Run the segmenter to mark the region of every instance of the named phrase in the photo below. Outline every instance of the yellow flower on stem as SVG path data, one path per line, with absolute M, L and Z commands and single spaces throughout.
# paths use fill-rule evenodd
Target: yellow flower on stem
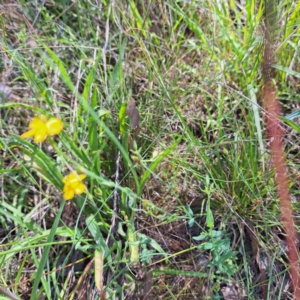
M 85 186 L 82 182 L 83 179 L 86 178 L 87 175 L 83 174 L 78 174 L 75 172 L 73 172 L 63 178 L 64 187 L 63 190 L 63 196 L 65 200 L 71 200 L 75 195 L 79 195 L 83 193 L 85 190 Z
M 32 120 L 29 125 L 30 130 L 26 132 L 21 135 L 21 138 L 28 138 L 33 137 L 35 142 L 37 143 L 42 142 L 46 139 L 48 135 L 54 135 L 58 134 L 62 131 L 63 127 L 63 124 L 61 120 L 55 117 L 51 118 L 48 121 L 47 118 L 43 115 L 39 116 L 35 116 Z

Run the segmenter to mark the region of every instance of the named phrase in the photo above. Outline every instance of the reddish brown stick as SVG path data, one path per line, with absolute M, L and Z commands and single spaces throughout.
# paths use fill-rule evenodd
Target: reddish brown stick
M 273 167 L 275 171 L 275 177 L 278 194 L 280 201 L 282 225 L 285 232 L 285 237 L 289 262 L 289 270 L 294 292 L 294 300 L 300 300 L 300 285 L 299 272 L 298 255 L 297 238 L 290 199 L 289 186 L 289 182 L 287 174 L 285 155 L 283 145 L 283 130 L 280 121 L 280 116 L 281 110 L 279 101 L 276 98 L 276 89 L 272 80 L 273 80 L 275 73 L 275 69 L 271 67 L 275 57 L 274 48 L 274 41 L 277 24 L 277 8 L 274 0 L 265 0 L 264 44 L 263 61 L 262 63 L 264 79 L 264 85 L 263 100 L 266 113 L 266 125 L 270 140 L 270 145 Z
M 290 266 L 290 276 L 292 281 L 294 292 L 294 299 L 300 300 L 300 287 L 298 257 L 297 236 L 293 219 L 293 214 L 290 201 L 289 182 L 287 175 L 286 164 L 283 146 L 283 131 L 279 120 L 280 112 L 280 105 L 276 98 L 276 91 L 274 85 L 270 82 L 266 84 L 264 91 L 264 103 L 267 114 L 266 122 L 267 120 L 267 127 L 270 139 L 270 145 L 272 157 L 272 161 L 276 176 L 276 182 L 278 194 L 280 201 L 282 223 L 286 236 L 285 238 L 288 250 L 288 255 Z

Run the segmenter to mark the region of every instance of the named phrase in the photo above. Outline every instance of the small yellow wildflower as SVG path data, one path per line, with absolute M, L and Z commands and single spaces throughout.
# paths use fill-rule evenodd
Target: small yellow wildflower
M 63 196 L 65 200 L 70 200 L 76 195 L 82 194 L 85 190 L 85 186 L 82 182 L 83 179 L 86 178 L 87 175 L 83 174 L 78 174 L 75 172 L 73 172 L 63 178 L 64 187 L 63 190 Z
M 48 135 L 55 135 L 60 133 L 63 128 L 63 124 L 61 120 L 55 117 L 51 118 L 48 121 L 47 118 L 43 115 L 39 116 L 35 116 L 32 120 L 29 125 L 30 130 L 26 132 L 21 135 L 21 138 L 28 138 L 33 137 L 35 142 L 37 143 L 42 142 L 46 139 Z

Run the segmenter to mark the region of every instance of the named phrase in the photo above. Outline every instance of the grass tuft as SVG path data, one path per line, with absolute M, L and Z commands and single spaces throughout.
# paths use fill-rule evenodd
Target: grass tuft
M 143 1 L 57 1 L 38 4 L 21 0 L 14 0 L 0 6 L 1 54 L 0 115 L 0 191 L 2 202 L 0 209 L 1 239 L 0 270 L 0 292 L 13 299 L 92 299 L 101 294 L 101 299 L 234 299 L 293 299 L 283 228 L 279 221 L 281 211 L 276 191 L 275 175 L 271 168 L 270 140 L 266 134 L 264 120 L 266 112 L 262 107 L 263 82 L 261 65 L 264 46 L 263 21 L 265 6 L 263 1 Z M 274 51 L 276 58 L 270 67 L 274 75 L 273 82 L 283 109 L 280 119 L 290 182 L 292 205 L 298 227 L 298 160 L 299 74 L 299 5 L 296 0 L 287 5 L 283 1 L 278 4 L 277 30 L 274 34 Z M 19 138 L 35 115 L 60 118 L 65 126 L 62 132 L 39 144 Z M 68 202 L 63 199 L 63 178 L 74 171 L 88 176 L 83 181 L 85 189 Z M 134 115 L 128 108 L 135 100 Z

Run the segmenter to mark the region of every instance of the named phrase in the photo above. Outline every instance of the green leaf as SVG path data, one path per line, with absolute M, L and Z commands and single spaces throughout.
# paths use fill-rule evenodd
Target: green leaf
M 189 219 L 188 224 L 188 225 L 190 228 L 194 225 L 195 221 L 195 220 L 196 219 L 193 218 Z
M 44 288 L 46 292 L 48 291 L 47 295 L 48 299 L 52 299 L 49 293 L 49 290 L 47 287 L 47 283 L 43 276 L 44 268 L 46 262 L 49 258 L 49 254 L 52 244 L 51 244 L 54 240 L 54 236 L 55 236 L 58 225 L 61 219 L 61 215 L 63 211 L 66 202 L 64 200 L 61 204 L 51 228 L 51 230 L 47 240 L 48 245 L 44 247 L 42 257 L 39 263 L 35 264 L 38 265 L 38 269 L 35 275 L 35 279 L 32 287 L 30 300 L 35 300 L 38 292 L 38 289 L 40 281 L 42 281 Z
M 177 275 L 187 276 L 198 277 L 204 277 L 204 278 L 208 277 L 208 274 L 206 273 L 199 272 L 185 271 L 170 269 L 165 270 L 161 269 L 157 269 L 153 270 L 153 275 L 162 275 L 160 274 Z
M 170 8 L 174 10 L 180 17 L 182 17 L 185 22 L 191 31 L 193 31 L 198 38 L 200 39 L 203 44 L 203 45 L 207 45 L 208 41 L 208 39 L 204 33 L 198 21 L 198 20 L 192 18 L 185 13 L 175 2 L 175 6 L 170 6 Z
M 62 176 L 52 159 L 42 151 L 34 145 L 23 139 L 18 136 L 14 136 L 13 139 L 9 139 L 7 146 L 10 148 L 17 147 L 21 147 L 21 151 L 28 156 L 27 160 L 31 165 L 36 172 L 46 180 L 61 190 L 62 190 L 63 186 L 62 180 Z M 0 142 L 4 143 L 4 140 L 1 140 Z
M 74 156 L 81 162 L 77 161 L 79 164 L 80 162 L 87 168 L 91 170 L 93 169 L 93 166 L 87 155 L 84 150 L 80 150 L 77 146 L 75 142 L 71 139 L 69 135 L 64 132 L 60 133 L 61 139 L 64 145 L 70 152 L 74 154 Z
M 214 247 L 213 243 L 209 242 L 205 243 L 201 245 L 201 249 L 206 250 L 210 250 L 214 248 Z
M 300 116 L 300 110 L 298 110 L 290 114 L 285 116 L 283 119 L 286 120 L 284 119 L 288 120 L 291 120 Z
M 208 228 L 213 228 L 214 226 L 214 219 L 213 214 L 209 206 L 207 207 L 206 218 L 206 224 Z
M 224 234 L 224 231 L 220 230 L 212 230 L 211 235 L 213 238 L 217 238 L 221 237 L 222 234 Z
M 250 84 L 247 86 L 250 95 L 253 114 L 255 122 L 256 131 L 258 139 L 259 144 L 259 148 L 261 156 L 262 165 L 263 171 L 265 168 L 265 160 L 264 155 L 265 151 L 263 139 L 262 134 L 261 123 L 260 119 L 259 110 L 257 103 L 256 92 L 252 84 Z
M 146 239 L 150 242 L 146 243 L 152 247 L 152 248 L 156 250 L 158 254 L 162 255 L 167 258 L 168 256 L 168 255 L 157 242 L 153 239 L 144 234 L 140 233 L 137 233 L 138 238 L 143 240 L 147 240 Z
M 92 152 L 98 150 L 99 146 L 98 144 L 99 138 L 99 134 L 97 128 L 98 127 L 94 118 L 89 113 L 88 125 L 89 147 L 90 151 Z M 95 77 L 95 69 L 98 67 L 99 61 L 101 57 L 101 51 L 99 51 L 98 54 L 97 58 L 92 68 L 91 68 L 86 80 L 83 92 L 83 97 L 88 103 L 90 92 L 90 91 L 95 80 L 94 75 Z M 91 100 L 91 104 L 90 106 L 92 110 L 96 110 L 95 109 L 97 105 L 98 99 L 97 89 L 95 88 L 94 88 L 92 94 Z
M 37 113 L 47 115 L 44 109 L 42 109 L 38 107 L 22 103 L 19 103 L 9 102 L 7 103 L 0 103 L 0 109 L 15 108 L 22 108 L 37 112 Z
M 97 124 L 94 118 L 90 115 L 88 121 L 88 129 L 89 149 L 92 154 L 93 152 L 98 150 L 99 148 L 99 133 Z M 97 104 L 97 91 L 95 88 L 93 91 L 91 104 L 91 108 L 94 110 Z
M 131 264 L 135 264 L 138 263 L 139 257 L 139 241 L 137 241 L 136 237 L 137 235 L 134 225 L 129 221 L 126 222 L 127 228 L 127 244 L 129 245 L 129 249 L 130 253 L 129 261 Z
M 299 133 L 300 133 L 300 126 L 294 122 L 290 120 L 283 117 L 281 117 L 282 122 L 283 121 L 290 126 Z
M 43 60 L 54 69 L 58 68 L 60 72 L 60 77 L 62 80 L 73 93 L 75 90 L 74 84 L 69 76 L 67 71 L 65 68 L 63 63 L 59 58 L 46 44 L 42 43 L 42 45 L 51 57 L 53 59 L 51 59 L 42 52 L 40 50 L 40 53 L 42 57 Z M 87 100 L 83 97 L 82 96 L 82 100 L 86 101 Z
M 278 70 L 283 71 L 291 75 L 295 76 L 295 77 L 300 79 L 300 73 L 294 71 L 288 68 L 278 65 L 274 65 L 276 64 L 272 65 L 272 67 Z
M 195 237 L 192 238 L 197 241 L 201 241 L 205 239 L 206 237 L 207 239 L 207 234 L 200 234 L 199 236 Z
M 126 127 L 126 111 L 127 103 L 125 102 L 123 102 L 119 112 L 118 118 L 119 120 L 119 129 L 122 137 L 124 135 Z
M 53 68 L 58 67 L 60 73 L 59 75 L 61 79 L 75 96 L 77 97 L 80 103 L 84 108 L 85 110 L 89 112 L 90 116 L 94 118 L 95 122 L 104 130 L 108 137 L 120 151 L 124 160 L 130 168 L 132 164 L 127 151 L 122 145 L 118 139 L 114 134 L 99 117 L 95 111 L 91 107 L 83 96 L 79 93 L 77 91 L 72 81 L 68 75 L 66 70 L 61 60 L 43 43 L 43 46 L 49 54 L 51 58 L 44 53 L 40 53 L 45 63 Z M 135 182 L 136 188 L 136 193 L 140 196 L 140 184 L 135 170 L 136 169 L 132 168 L 130 170 L 133 176 Z M 68 143 L 71 144 L 70 138 Z M 79 154 L 80 156 L 80 152 L 76 152 Z M 86 160 L 84 161 L 88 164 Z
M 108 253 L 109 251 L 109 249 L 104 238 L 100 229 L 100 226 L 103 228 L 101 229 L 107 231 L 106 226 L 103 224 L 97 224 L 93 215 L 90 215 L 86 220 L 86 224 L 88 228 L 89 231 L 93 237 L 96 243 L 97 244 L 99 245 L 104 253 Z
M 140 190 L 141 192 L 146 182 L 149 177 L 153 172 L 156 167 L 171 151 L 180 143 L 181 139 L 181 137 L 180 137 L 168 148 L 160 154 L 158 156 L 150 165 L 145 171 L 143 175 L 142 176 L 140 183 Z

